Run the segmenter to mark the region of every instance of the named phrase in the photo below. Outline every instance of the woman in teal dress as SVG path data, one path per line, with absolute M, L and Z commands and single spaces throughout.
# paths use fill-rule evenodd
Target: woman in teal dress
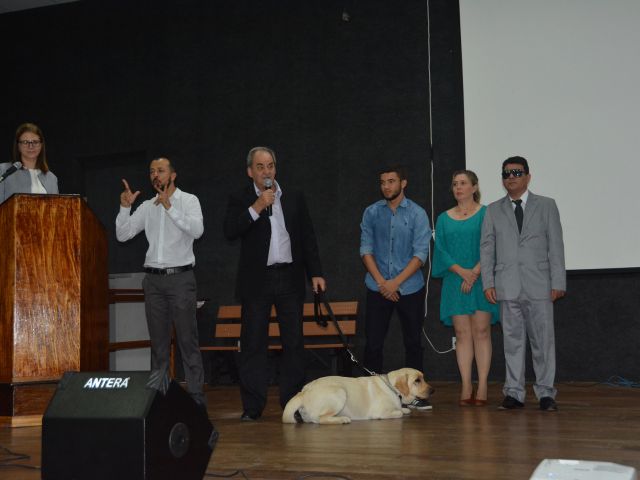
M 468 169 L 454 172 L 451 187 L 457 205 L 439 215 L 436 225 L 435 247 L 433 263 L 433 277 L 443 277 L 441 296 L 440 317 L 445 325 L 454 327 L 456 339 L 456 356 L 462 383 L 459 406 L 475 405 L 480 406 L 486 405 L 487 397 L 487 381 L 492 355 L 491 332 L 490 326 L 499 320 L 498 306 L 489 303 L 485 298 L 480 275 L 480 241 L 481 229 L 486 207 L 480 204 L 480 194 L 477 175 Z M 474 396 L 472 381 L 472 366 L 475 357 L 478 377 L 477 391 Z

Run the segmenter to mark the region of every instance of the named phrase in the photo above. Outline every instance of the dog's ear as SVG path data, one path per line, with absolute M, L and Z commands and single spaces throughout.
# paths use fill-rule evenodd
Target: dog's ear
M 404 397 L 408 397 L 410 394 L 410 390 L 408 380 L 408 374 L 405 374 L 398 378 L 395 383 L 395 387 Z

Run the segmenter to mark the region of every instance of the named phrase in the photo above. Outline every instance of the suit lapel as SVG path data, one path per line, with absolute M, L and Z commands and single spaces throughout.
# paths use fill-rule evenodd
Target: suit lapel
M 523 224 L 523 229 L 522 227 L 523 232 L 525 231 L 530 222 L 534 215 L 535 211 L 539 205 L 538 197 L 530 192 L 527 201 L 524 211 Z
M 512 228 L 517 232 L 518 232 L 517 222 L 516 222 L 514 210 L 512 205 L 513 205 L 508 195 L 503 198 L 501 207 L 505 216 L 506 216 L 509 223 Z
M 44 172 L 43 174 L 41 170 L 38 174 L 38 178 L 41 184 L 45 190 L 45 191 L 49 192 L 48 191 L 45 185 L 46 183 Z
M 290 232 L 287 223 L 287 219 L 293 218 L 293 214 L 291 210 L 292 206 L 290 201 L 290 198 L 286 196 L 283 190 L 280 198 L 280 202 L 283 213 L 285 228 L 290 235 Z

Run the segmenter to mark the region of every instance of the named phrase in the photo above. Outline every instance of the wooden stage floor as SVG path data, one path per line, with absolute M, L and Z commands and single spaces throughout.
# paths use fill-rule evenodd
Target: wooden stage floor
M 266 413 L 258 422 L 239 422 L 241 407 L 237 387 L 216 387 L 208 390 L 209 415 L 220 434 L 220 439 L 209 463 L 208 472 L 220 475 L 243 471 L 230 478 L 267 479 L 332 478 L 385 480 L 396 479 L 528 479 L 541 460 L 551 458 L 609 461 L 634 467 L 640 471 L 640 393 L 637 389 L 578 383 L 557 385 L 559 412 L 540 412 L 532 396 L 523 411 L 498 411 L 496 407 L 501 399 L 500 384 L 490 385 L 490 405 L 486 407 L 457 407 L 458 385 L 454 383 L 435 383 L 436 392 L 432 399 L 434 410 L 430 412 L 415 412 L 401 419 L 357 422 L 340 426 L 286 425 L 281 424 L 276 390 L 272 388 Z M 32 456 L 24 464 L 39 466 L 41 446 L 41 429 L 37 427 L 0 428 L 0 446 Z M 33 480 L 40 478 L 40 470 L 0 467 L 0 479 Z

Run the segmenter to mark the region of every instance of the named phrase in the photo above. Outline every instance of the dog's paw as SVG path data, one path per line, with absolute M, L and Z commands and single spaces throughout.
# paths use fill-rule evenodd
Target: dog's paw
M 376 418 L 383 419 L 399 418 L 403 417 L 403 410 L 393 410 L 391 411 L 386 413 Z
M 347 424 L 351 423 L 351 418 L 347 416 L 322 416 L 321 418 L 320 416 L 318 423 L 321 424 Z
M 407 415 L 411 413 L 411 410 L 408 408 L 404 408 L 404 406 L 402 409 L 402 413 L 405 415 Z

